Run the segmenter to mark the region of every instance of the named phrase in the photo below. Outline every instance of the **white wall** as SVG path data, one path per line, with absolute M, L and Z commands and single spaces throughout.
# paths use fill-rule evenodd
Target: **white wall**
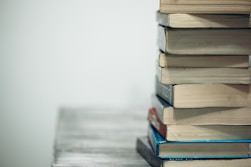
M 104 106 L 120 108 L 138 108 L 147 109 L 150 105 L 150 97 L 154 87 L 155 62 L 157 58 L 156 37 L 157 24 L 155 20 L 155 13 L 158 8 L 158 1 L 154 0 L 60 0 L 56 1 L 48 0 L 0 0 L 0 7 L 0 167 L 41 167 L 50 166 L 52 153 L 57 110 L 63 106 Z

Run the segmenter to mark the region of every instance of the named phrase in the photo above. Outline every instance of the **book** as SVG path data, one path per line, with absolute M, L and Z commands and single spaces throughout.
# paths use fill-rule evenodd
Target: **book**
M 156 156 L 155 155 L 150 144 L 147 136 L 143 136 L 141 137 L 137 137 L 136 142 L 136 151 L 141 155 L 143 159 L 147 162 L 153 167 L 202 167 L 200 166 L 207 167 L 250 167 L 251 162 L 251 158 L 235 159 L 213 159 L 193 160 L 182 159 L 184 160 L 177 159 L 171 160 L 166 159 L 162 159 Z
M 247 126 L 241 125 L 190 125 L 170 124 L 166 125 L 160 120 L 157 112 L 155 108 L 150 108 L 148 112 L 148 120 L 149 122 L 163 138 L 169 141 L 188 141 L 195 140 L 193 141 L 218 140 L 251 140 L 251 126 L 245 125 Z
M 157 42 L 159 49 L 167 53 L 172 54 L 194 54 L 215 55 L 213 54 L 220 55 L 251 55 L 251 29 L 244 29 L 236 28 L 232 29 L 226 28 L 215 28 L 211 29 L 199 28 L 195 29 L 183 28 L 170 28 L 162 26 L 158 26 L 158 38 Z
M 249 65 L 249 60 L 250 56 L 246 55 L 230 55 L 232 56 L 226 55 L 176 55 L 160 52 L 159 55 L 158 61 L 158 65 L 163 68 L 172 67 L 176 67 L 176 68 L 180 67 L 189 68 L 247 68 L 251 65 Z
M 160 12 L 165 13 L 224 13 L 231 14 L 235 13 L 240 14 L 247 14 L 251 13 L 251 1 L 249 0 L 160 0 Z
M 226 158 L 247 158 L 251 157 L 249 156 L 250 148 L 249 147 L 251 140 L 218 140 L 210 141 L 212 140 L 198 141 L 169 141 L 164 139 L 153 127 L 149 126 L 148 131 L 148 136 L 152 147 L 156 156 L 160 158 L 167 159 L 208 159 L 213 158 L 211 159 Z
M 251 25 L 250 14 L 196 14 L 178 13 L 168 14 L 157 12 L 156 17 L 157 22 L 161 25 L 168 26 L 172 28 L 246 28 L 251 27 Z
M 251 0 L 161 0 L 162 3 L 168 4 L 189 5 L 195 5 L 199 4 L 206 5 L 231 5 L 229 4 L 234 5 L 251 5 Z
M 152 95 L 151 102 L 152 100 L 152 105 L 156 110 L 157 113 L 160 120 L 164 124 L 173 124 L 173 125 L 177 124 L 184 125 L 251 125 L 251 107 L 217 107 L 195 108 L 175 108 L 173 107 L 164 100 L 156 95 Z
M 155 82 L 155 90 L 156 94 L 162 98 L 175 108 L 194 108 L 217 107 L 244 107 L 251 106 L 251 89 L 250 85 L 236 84 L 178 84 L 180 85 L 165 84 L 161 84 L 157 76 Z
M 189 68 L 181 67 L 168 67 L 162 68 L 164 67 L 157 66 L 157 74 L 159 78 L 161 83 L 166 84 L 183 84 L 198 83 L 196 84 L 203 83 L 209 83 L 214 84 L 212 83 L 218 84 L 216 83 L 229 84 L 250 84 L 251 82 L 251 68 L 202 68 L 194 67 L 196 68 L 187 67 Z

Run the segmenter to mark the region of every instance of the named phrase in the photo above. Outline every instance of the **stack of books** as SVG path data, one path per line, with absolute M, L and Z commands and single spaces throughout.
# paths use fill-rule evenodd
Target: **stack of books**
M 250 167 L 251 163 L 251 73 L 250 65 L 251 49 L 251 21 L 250 17 L 251 9 L 251 0 L 160 0 L 160 9 L 157 13 L 158 31 L 158 46 L 160 51 L 157 63 L 157 72 L 155 82 L 155 93 L 152 97 L 152 106 L 148 112 L 148 116 L 149 126 L 147 136 L 137 138 L 137 142 L 136 149 L 149 164 L 153 166 L 182 167 L 198 167 L 203 165 L 205 167 Z

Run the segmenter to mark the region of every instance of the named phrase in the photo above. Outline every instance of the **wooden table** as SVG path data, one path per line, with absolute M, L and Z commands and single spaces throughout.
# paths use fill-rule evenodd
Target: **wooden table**
M 104 109 L 89 109 L 85 108 L 81 109 L 74 109 L 68 108 L 60 111 L 59 116 L 55 142 L 54 147 L 54 156 L 52 164 L 53 167 L 112 167 L 122 166 L 123 167 L 147 167 L 149 166 L 145 160 L 136 152 L 136 138 L 140 136 L 146 136 L 147 130 L 147 110 L 126 110 Z

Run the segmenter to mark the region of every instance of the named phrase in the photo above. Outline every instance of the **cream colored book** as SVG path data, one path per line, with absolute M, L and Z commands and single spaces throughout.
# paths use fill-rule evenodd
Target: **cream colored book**
M 250 14 L 189 14 L 185 13 L 181 14 L 181 13 L 168 14 L 157 12 L 157 17 L 156 19 L 158 23 L 162 25 L 167 26 L 174 28 L 246 28 L 251 27 Z
M 159 66 L 164 68 L 171 67 L 185 67 L 198 68 L 196 67 L 203 68 L 207 67 L 210 68 L 226 68 L 224 67 L 231 68 L 248 68 L 249 66 L 249 59 L 251 56 L 245 55 L 234 55 L 230 56 L 226 55 L 180 55 L 166 54 L 162 52 L 159 53 L 158 64 Z
M 239 140 L 237 139 L 243 140 L 241 139 L 247 140 L 251 139 L 251 126 L 237 125 L 166 125 L 167 130 L 166 131 L 166 140 L 172 141 L 189 140 Z
M 161 84 L 158 79 L 156 79 L 155 90 L 156 94 L 165 100 L 171 105 L 176 108 L 193 108 L 216 107 L 244 107 L 251 106 L 251 85 L 235 84 L 181 84 L 177 85 L 165 84 Z
M 163 99 L 155 95 L 153 95 L 151 99 L 152 103 L 152 106 L 155 108 L 159 118 L 161 122 L 166 125 L 173 125 L 177 124 L 182 125 L 251 125 L 251 107 L 217 107 L 195 108 L 174 108 Z
M 158 66 L 157 69 L 157 74 L 162 84 L 182 84 L 203 83 L 210 83 L 237 84 L 250 84 L 251 78 L 251 68 L 181 68 L 171 67 L 163 68 Z
M 166 125 L 161 121 L 155 108 L 151 108 L 148 113 L 148 120 L 149 122 L 164 139 L 170 141 L 185 141 L 204 140 L 202 141 L 209 140 L 251 140 L 251 126 L 249 125 L 190 125 L 170 124 Z
M 191 161 L 193 160 L 187 161 L 164 161 L 162 167 L 250 167 L 251 162 L 251 158 L 248 158 L 244 159 L 227 159 L 215 160 L 211 159 L 207 160 L 201 160 Z
M 214 13 L 241 14 L 250 14 L 251 12 L 251 1 L 249 0 L 160 0 L 160 12 L 165 13 Z
M 251 55 L 251 29 L 224 29 L 226 28 L 218 29 L 186 29 L 188 28 L 183 29 L 179 28 L 180 29 L 175 29 L 159 26 L 158 31 L 158 45 L 159 49 L 167 53 L 172 54 L 181 54 L 206 55 L 204 54 L 211 55 Z
M 190 5 L 195 5 L 199 4 L 206 5 L 251 5 L 251 0 L 161 0 L 162 3 L 167 4 L 174 4 L 183 5 L 181 4 Z

